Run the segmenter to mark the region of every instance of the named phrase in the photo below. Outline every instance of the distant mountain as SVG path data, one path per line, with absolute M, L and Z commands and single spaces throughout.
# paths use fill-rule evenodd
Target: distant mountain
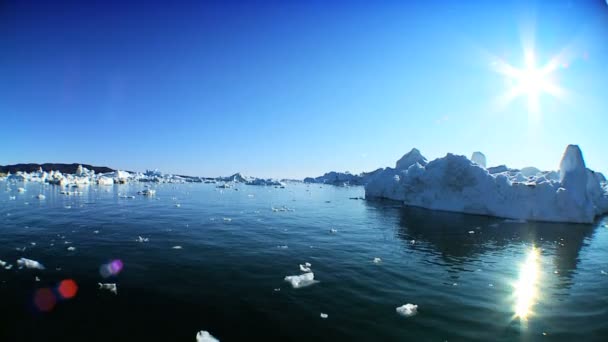
M 82 165 L 85 169 L 93 170 L 97 173 L 103 173 L 112 172 L 116 170 L 103 166 L 95 166 L 84 164 L 72 163 L 74 164 L 52 163 L 37 164 L 35 163 L 29 163 L 27 164 L 18 164 L 12 165 L 0 166 L 0 173 L 7 173 L 9 172 L 13 174 L 19 171 L 26 172 L 35 172 L 42 168 L 42 170 L 47 172 L 54 171 L 59 171 L 62 173 L 72 174 L 76 173 L 79 165 Z

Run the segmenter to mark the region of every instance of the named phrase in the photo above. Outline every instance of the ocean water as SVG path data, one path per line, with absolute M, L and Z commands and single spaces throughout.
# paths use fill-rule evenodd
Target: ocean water
M 221 190 L 210 184 L 156 185 L 157 197 L 136 196 L 143 184 L 81 188 L 82 196 L 61 196 L 59 187 L 35 183 L 11 184 L 0 182 L 0 259 L 15 266 L 9 270 L 0 267 L 0 341 L 194 341 L 198 330 L 206 330 L 222 341 L 573 341 L 605 341 L 608 335 L 608 219 L 600 220 L 594 225 L 528 223 L 402 207 L 399 203 L 350 199 L 365 195 L 361 187 L 343 188 L 293 183 L 284 188 L 245 186 Z M 283 277 L 300 274 L 299 265 L 309 261 L 317 283 L 295 289 Z M 19 268 L 15 261 L 22 257 L 36 260 L 45 266 L 44 270 Z M 417 314 L 407 317 L 397 314 L 396 308 L 407 303 L 418 305 Z M 99 289 L 98 283 L 117 283 L 118 294 Z M 111 263 L 115 266 L 111 275 L 105 266 Z M 47 196 L 43 201 L 35 198 L 39 192 Z M 17 193 L 17 187 L 25 187 L 27 192 Z M 131 200 L 119 195 L 135 195 Z

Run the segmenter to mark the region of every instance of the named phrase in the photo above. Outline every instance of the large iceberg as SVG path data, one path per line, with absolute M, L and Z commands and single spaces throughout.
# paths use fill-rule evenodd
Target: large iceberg
M 406 205 L 431 209 L 502 217 L 511 219 L 559 222 L 592 223 L 597 216 L 608 213 L 608 187 L 604 176 L 587 168 L 580 148 L 576 145 L 569 145 L 563 155 L 559 171 L 543 171 L 533 168 L 526 168 L 524 172 L 502 166 L 487 169 L 482 165 L 486 161 L 477 154 L 475 163 L 463 156 L 450 154 L 427 163 L 425 159 L 416 148 L 403 156 L 397 163 L 396 168 L 387 168 L 375 175 L 365 187 L 366 198 L 384 198 L 401 201 Z

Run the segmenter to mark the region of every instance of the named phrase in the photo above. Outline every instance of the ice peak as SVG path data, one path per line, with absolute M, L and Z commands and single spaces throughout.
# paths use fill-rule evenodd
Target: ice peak
M 427 163 L 427 159 L 422 155 L 418 149 L 414 148 L 407 153 L 400 159 L 396 163 L 396 169 L 401 170 L 406 170 L 412 165 L 416 163 L 420 164 L 421 166 L 425 166 Z
M 477 151 L 472 153 L 471 161 L 475 163 L 484 168 L 486 168 L 486 156 L 481 152 Z
M 560 163 L 560 182 L 564 183 L 568 183 L 572 177 L 576 177 L 576 175 L 585 175 L 586 168 L 582 152 L 578 145 L 568 145 L 564 153 Z

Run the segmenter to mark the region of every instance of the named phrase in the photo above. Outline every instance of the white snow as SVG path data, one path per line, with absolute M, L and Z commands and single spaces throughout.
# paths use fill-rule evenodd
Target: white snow
M 580 148 L 575 145 L 569 145 L 563 156 L 559 172 L 536 171 L 529 168 L 529 174 L 534 173 L 534 176 L 525 176 L 519 171 L 506 168 L 491 172 L 463 156 L 450 154 L 427 163 L 417 150 L 413 150 L 400 159 L 396 169 L 387 168 L 373 177 L 365 188 L 366 198 L 386 198 L 401 201 L 407 205 L 431 209 L 501 217 L 516 220 L 529 220 L 559 222 L 592 223 L 596 217 L 608 212 L 608 185 L 602 181 L 603 175 L 587 169 Z
M 418 306 L 410 303 L 406 304 L 396 308 L 396 312 L 401 315 L 405 317 L 410 317 L 416 315 Z
M 30 269 L 37 269 L 44 270 L 45 268 L 42 264 L 37 261 L 25 258 L 21 258 L 17 260 L 17 265 L 20 267 L 24 267 Z
M 219 342 L 219 340 L 213 336 L 208 332 L 204 330 L 202 330 L 198 332 L 196 336 L 196 341 L 199 342 Z
M 102 290 L 107 290 L 117 295 L 117 285 L 114 283 L 98 283 L 99 289 Z
M 475 152 L 472 154 L 471 161 L 484 168 L 486 168 L 486 157 L 483 153 L 479 152 Z
M 291 284 L 293 288 L 300 288 L 315 284 L 317 282 L 314 278 L 314 274 L 311 272 L 307 273 L 300 275 L 287 276 L 283 279 L 287 282 Z

